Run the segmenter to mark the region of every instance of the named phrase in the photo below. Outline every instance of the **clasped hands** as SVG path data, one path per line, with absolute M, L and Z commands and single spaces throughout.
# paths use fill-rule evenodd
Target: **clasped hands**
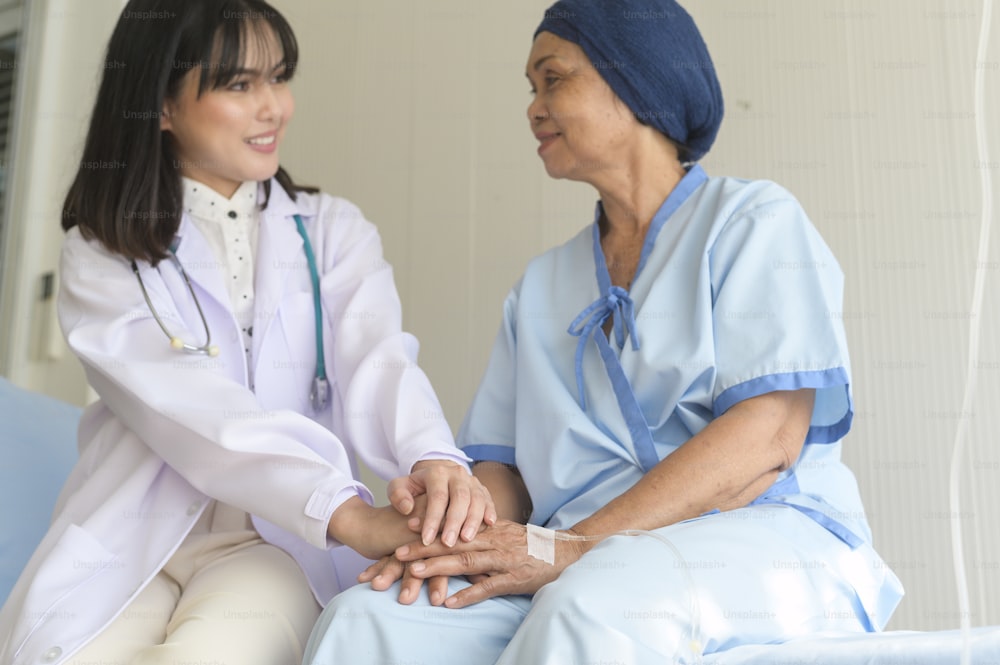
M 415 601 L 425 580 L 432 605 L 459 608 L 499 595 L 531 594 L 558 576 L 566 566 L 578 559 L 590 545 L 577 541 L 557 540 L 555 564 L 548 564 L 527 554 L 526 526 L 507 520 L 499 520 L 489 490 L 462 466 L 448 461 L 425 461 L 415 465 L 410 475 L 394 479 L 388 486 L 389 506 L 378 508 L 370 506 L 358 497 L 347 500 L 332 516 L 329 528 L 330 535 L 375 562 L 359 575 L 358 582 L 370 582 L 373 589 L 384 591 L 401 579 L 399 602 L 409 604 Z M 450 597 L 446 596 L 448 577 L 462 575 L 473 584 Z
M 448 544 L 442 536 L 429 543 L 417 541 L 402 546 L 370 566 L 358 578 L 359 582 L 370 582 L 374 590 L 385 591 L 400 579 L 399 603 L 410 604 L 417 599 L 421 587 L 426 580 L 431 605 L 456 609 L 477 603 L 492 597 L 513 594 L 533 594 L 546 584 L 556 579 L 567 566 L 579 559 L 592 544 L 573 540 L 556 540 L 555 560 L 552 565 L 528 554 L 526 526 L 507 520 L 498 520 L 491 524 L 484 523 L 471 540 L 466 539 L 464 530 L 461 541 Z M 447 579 L 453 576 L 465 576 L 471 585 L 448 597 Z
M 377 559 L 393 552 L 396 548 L 413 540 L 415 533 L 421 533 L 424 542 L 431 543 L 437 538 L 453 545 L 458 539 L 471 540 L 482 525 L 494 523 L 497 519 L 496 510 L 489 492 L 464 466 L 445 460 L 430 460 L 416 463 L 409 474 L 389 482 L 388 491 L 391 505 L 382 507 L 371 506 L 358 496 L 352 497 L 339 506 L 330 519 L 327 530 L 330 537 L 350 547 L 367 558 Z

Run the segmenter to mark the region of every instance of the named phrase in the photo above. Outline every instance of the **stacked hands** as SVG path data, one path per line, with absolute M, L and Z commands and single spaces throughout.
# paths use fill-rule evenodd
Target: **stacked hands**
M 390 506 L 375 508 L 354 497 L 336 511 L 330 525 L 330 535 L 369 558 L 378 560 L 359 575 L 358 582 L 370 582 L 373 589 L 384 591 L 400 580 L 399 603 L 412 604 L 426 580 L 431 605 L 461 608 L 496 596 L 512 594 L 532 594 L 559 575 L 567 566 L 577 560 L 592 543 L 557 539 L 555 564 L 548 564 L 528 554 L 526 526 L 517 522 L 499 518 L 490 491 L 463 466 L 447 461 L 425 461 L 415 465 L 411 474 L 391 481 L 388 487 Z M 450 576 L 465 576 L 472 584 L 450 597 L 446 596 Z

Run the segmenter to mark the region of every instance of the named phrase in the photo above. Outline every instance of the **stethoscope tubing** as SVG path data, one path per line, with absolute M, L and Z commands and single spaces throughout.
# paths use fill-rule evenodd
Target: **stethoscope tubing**
M 303 248 L 306 255 L 313 295 L 316 348 L 316 368 L 310 391 L 310 402 L 315 410 L 320 411 L 327 405 L 329 397 L 329 384 L 325 367 L 325 355 L 323 343 L 323 326 L 319 272 L 312 246 L 307 234 L 301 215 L 294 215 L 297 230 L 303 241 Z M 213 357 L 218 356 L 219 348 L 211 343 L 211 331 L 192 282 L 175 252 L 175 247 L 171 246 L 168 257 L 180 274 L 195 305 L 205 331 L 205 342 L 199 345 L 191 344 L 171 333 L 161 318 L 148 293 L 136 262 L 132 261 L 131 266 L 139 284 L 145 301 L 155 321 L 169 340 L 172 348 L 192 354 L 201 354 Z
M 154 319 L 160 328 L 170 341 L 172 348 L 194 354 L 203 354 L 213 357 L 217 355 L 219 351 L 217 346 L 211 344 L 211 331 L 188 274 L 172 249 L 169 254 L 169 258 L 181 275 L 196 307 L 205 332 L 205 342 L 200 345 L 193 345 L 183 341 L 180 337 L 172 334 L 165 325 L 152 302 L 140 273 L 138 266 L 134 260 L 131 263 L 132 270 L 136 276 L 146 303 Z

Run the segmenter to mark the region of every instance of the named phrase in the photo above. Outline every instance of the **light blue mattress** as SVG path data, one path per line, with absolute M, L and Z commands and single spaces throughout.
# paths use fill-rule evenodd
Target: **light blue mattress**
M 21 390 L 0 376 L 0 606 L 4 602 L 24 565 L 47 530 L 58 494 L 77 457 L 76 430 L 81 411 L 75 407 L 39 394 Z

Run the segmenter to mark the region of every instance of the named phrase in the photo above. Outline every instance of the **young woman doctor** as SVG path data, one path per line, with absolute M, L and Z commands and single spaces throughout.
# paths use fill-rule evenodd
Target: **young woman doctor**
M 100 400 L 87 410 L 80 428 L 80 460 L 67 482 L 49 530 L 0 614 L 0 663 L 223 663 L 289 665 L 297 662 L 322 605 L 354 581 L 369 559 L 385 556 L 420 532 L 425 541 L 468 539 L 497 516 L 488 492 L 471 476 L 444 420 L 430 383 L 416 364 L 417 342 L 400 330 L 400 305 L 376 230 L 351 203 L 295 185 L 278 163 L 278 150 L 295 107 L 288 84 L 298 60 L 296 40 L 284 18 L 262 0 L 132 0 L 113 33 L 80 168 L 65 202 L 60 321 Z M 373 508 L 371 492 L 357 479 L 354 453 L 390 482 L 390 507 Z

